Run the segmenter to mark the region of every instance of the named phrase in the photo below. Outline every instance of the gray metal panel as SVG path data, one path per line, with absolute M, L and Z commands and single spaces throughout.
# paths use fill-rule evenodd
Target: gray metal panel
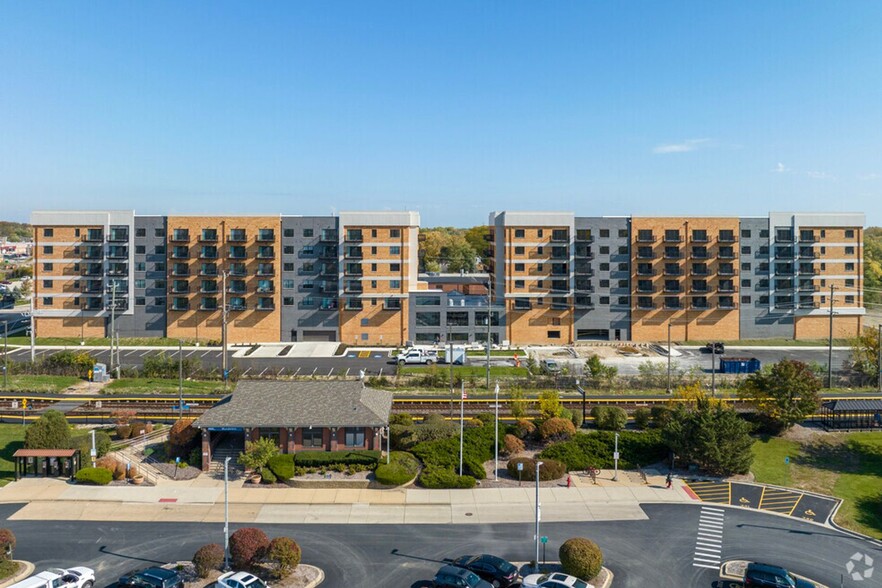
M 476 319 L 476 313 L 487 313 L 486 296 L 461 296 L 454 293 L 449 294 L 439 290 L 428 290 L 410 293 L 408 322 L 411 341 L 419 344 L 446 343 L 447 339 L 449 313 L 465 313 L 467 324 L 462 326 L 451 326 L 450 331 L 457 343 L 482 343 L 486 338 L 486 324 Z M 504 306 L 494 305 L 490 311 L 498 315 L 498 325 L 491 325 L 491 340 L 500 344 L 506 337 Z M 439 326 L 422 326 L 417 324 L 417 313 L 439 313 Z M 418 301 L 425 299 L 437 299 L 439 303 L 435 305 L 419 305 Z
M 156 253 L 156 247 L 167 247 L 167 219 L 163 216 L 134 216 L 134 233 L 130 237 L 130 245 L 133 253 L 130 257 L 133 261 L 131 270 L 133 298 L 131 302 L 133 310 L 131 315 L 117 316 L 116 327 L 121 337 L 165 337 L 167 324 L 167 253 Z M 139 263 L 145 263 L 145 271 L 136 271 Z M 134 304 L 139 298 L 144 298 L 145 305 Z M 136 287 L 139 279 L 145 281 L 143 288 Z M 110 327 L 108 318 L 106 326 L 108 335 Z M 144 253 L 137 252 L 143 245 Z M 138 236 L 142 228 L 145 235 Z M 157 235 L 157 228 L 162 232 Z
M 739 313 L 741 339 L 785 338 L 794 338 L 794 322 L 792 313 L 775 311 L 771 303 L 773 272 L 773 260 L 770 254 L 771 236 L 761 237 L 762 231 L 772 231 L 769 218 L 740 218 L 739 246 L 741 250 L 740 261 L 742 265 L 740 272 L 741 279 Z M 768 270 L 762 270 L 764 264 L 768 264 Z M 750 301 L 746 302 L 746 296 L 750 296 Z M 769 286 L 762 285 L 768 280 Z M 749 270 L 745 264 L 750 264 Z M 769 297 L 768 301 L 762 298 Z
M 337 287 L 329 292 L 322 292 L 322 282 L 337 282 L 339 272 L 322 273 L 322 265 L 327 263 L 337 267 L 338 261 L 336 256 L 332 259 L 324 259 L 320 256 L 323 246 L 337 246 L 337 240 L 330 242 L 322 241 L 322 231 L 339 231 L 337 218 L 332 216 L 281 216 L 282 238 L 282 272 L 281 341 L 304 340 L 304 331 L 309 331 L 312 338 L 320 332 L 332 335 L 332 340 L 339 341 L 339 310 L 320 310 L 323 299 L 337 300 Z M 314 303 L 310 306 L 303 303 L 311 299 Z M 305 236 L 305 231 L 312 231 L 312 236 Z M 309 289 L 303 287 L 311 282 L 313 287 Z M 285 304 L 286 300 L 290 302 L 293 298 L 293 304 Z M 310 246 L 313 253 L 308 253 Z M 312 269 L 307 269 L 311 263 Z

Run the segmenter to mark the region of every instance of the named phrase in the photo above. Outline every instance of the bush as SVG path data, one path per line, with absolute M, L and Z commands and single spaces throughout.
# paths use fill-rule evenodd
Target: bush
M 259 471 L 261 478 L 261 484 L 273 484 L 277 482 L 277 478 L 269 467 L 262 467 Z
M 615 444 L 615 433 L 600 431 L 574 436 L 571 440 L 554 444 L 548 447 L 539 454 L 540 459 L 548 458 L 563 461 L 570 471 L 586 470 L 590 467 L 605 469 L 613 467 L 613 455 Z M 664 442 L 660 431 L 653 429 L 644 432 L 624 431 L 619 434 L 620 467 L 627 469 L 659 462 L 667 457 L 668 449 Z
M 476 415 L 475 419 L 479 422 L 481 426 L 487 426 L 492 427 L 494 424 L 496 419 L 494 414 L 486 413 L 481 413 Z
M 0 560 L 7 560 L 11 559 L 14 550 L 16 546 L 16 540 L 15 536 L 11 530 L 3 528 L 4 529 L 0 529 Z
M 576 429 L 578 429 L 582 427 L 584 421 L 581 409 L 572 412 L 572 417 L 571 419 Z
M 152 431 L 152 425 L 141 421 L 134 420 L 129 423 L 131 427 L 131 432 L 130 437 L 133 438 L 141 436 Z M 194 436 L 195 439 L 195 433 Z
M 589 582 L 598 575 L 603 565 L 603 556 L 601 550 L 594 542 L 584 538 L 571 538 L 564 542 L 559 549 L 559 558 L 564 572 Z
M 279 479 L 284 480 L 288 480 L 294 477 L 294 454 L 281 454 L 275 456 L 270 459 L 267 465 L 268 469 Z
M 414 479 L 419 470 L 419 462 L 414 456 L 409 453 L 403 452 L 393 452 L 390 456 L 390 462 L 388 465 L 384 462 L 378 465 L 374 473 L 375 478 L 378 483 L 391 486 L 399 486 L 409 482 Z
M 406 450 L 416 444 L 415 435 L 415 428 L 413 425 L 393 424 L 389 426 L 390 432 L 390 445 L 393 450 Z
M 192 561 L 195 567 L 197 575 L 201 578 L 207 578 L 212 571 L 220 570 L 224 560 L 224 550 L 222 546 L 218 544 L 213 543 L 202 546 L 198 549 L 194 555 Z
M 514 456 L 524 451 L 525 445 L 523 441 L 514 435 L 510 434 L 506 434 L 503 440 L 503 449 L 502 453 L 507 456 Z
M 94 485 L 108 485 L 114 477 L 111 471 L 107 469 L 98 467 L 87 467 L 79 470 L 74 478 L 80 483 Z
M 508 473 L 514 478 L 526 481 L 535 481 L 536 460 L 532 458 L 515 458 L 508 461 L 507 468 Z M 566 465 L 559 461 L 552 459 L 543 459 L 539 471 L 540 481 L 547 481 L 559 479 L 565 475 L 567 471 Z M 519 462 L 523 464 L 523 469 L 519 474 L 518 467 Z
M 408 413 L 399 413 L 390 415 L 389 422 L 390 426 L 393 425 L 400 425 L 409 426 L 413 425 L 413 417 Z
M 164 352 L 154 355 L 150 355 L 144 359 L 143 366 L 140 371 L 140 376 L 146 378 L 174 379 L 178 377 L 179 373 L 179 369 L 182 369 L 184 377 L 190 377 L 198 371 L 198 364 L 196 360 L 188 358 L 180 359 L 176 353 L 168 355 Z
M 376 464 L 380 456 L 380 452 L 375 450 L 341 450 L 339 451 L 300 451 L 295 456 L 295 465 L 305 467 L 314 467 L 327 466 L 335 464 L 352 465 L 363 465 L 372 466 Z
M 122 425 L 117 425 L 116 430 L 116 434 L 118 439 L 123 440 L 129 439 L 132 431 L 132 427 L 127 424 Z
M 191 466 L 201 469 L 202 465 L 202 449 L 200 445 L 191 449 L 187 459 L 187 463 Z
M 113 480 L 124 480 L 126 477 L 126 466 L 121 462 L 117 462 L 113 470 Z
M 458 476 L 452 469 L 438 466 L 427 466 L 423 470 L 419 477 L 419 482 L 422 487 L 433 489 L 467 489 L 474 488 L 476 481 L 474 477 L 468 475 Z
M 239 454 L 238 459 L 239 464 L 245 468 L 255 472 L 259 472 L 266 467 L 270 459 L 279 454 L 279 449 L 276 443 L 273 439 L 263 437 L 255 441 L 245 441 L 245 451 Z
M 41 373 L 56 375 L 74 375 L 83 378 L 88 377 L 88 373 L 94 366 L 97 360 L 86 352 L 62 351 L 41 360 L 40 365 Z
M 242 570 L 250 569 L 264 558 L 269 548 L 270 542 L 267 536 L 262 530 L 252 527 L 245 527 L 234 532 L 229 539 L 229 547 L 231 560 L 234 568 Z
M 105 456 L 96 460 L 96 467 L 103 468 L 108 470 L 112 472 L 115 471 L 118 462 L 116 458 L 109 456 Z
M 277 578 L 282 579 L 288 576 L 299 564 L 301 560 L 301 548 L 295 541 L 287 537 L 277 537 L 270 542 L 268 552 L 268 560 L 273 566 Z
M 24 447 L 30 449 L 66 449 L 71 447 L 70 427 L 63 413 L 56 410 L 47 410 L 39 419 L 27 427 L 25 434 Z
M 640 407 L 635 410 L 632 415 L 635 422 L 636 427 L 640 429 L 647 429 L 649 425 L 651 417 L 651 411 L 644 407 Z
M 628 418 L 626 411 L 619 407 L 611 406 L 597 406 L 592 409 L 591 413 L 595 420 L 595 425 L 598 429 L 603 430 L 620 431 L 626 426 Z
M 463 472 L 477 479 L 483 479 L 487 476 L 483 463 L 493 458 L 495 434 L 493 427 L 465 428 L 463 443 Z M 451 470 L 457 469 L 459 464 L 459 437 L 454 437 L 416 444 L 411 452 L 422 461 L 425 466 L 437 466 L 447 468 Z
M 661 405 L 655 405 L 650 408 L 651 423 L 654 428 L 663 428 L 672 420 L 672 411 L 669 407 Z
M 168 452 L 170 457 L 177 457 L 186 458 L 191 450 L 198 442 L 197 435 L 200 432 L 192 426 L 191 421 L 185 420 L 179 420 L 174 423 L 169 431 L 168 446 Z
M 563 408 L 560 400 L 560 396 L 558 390 L 544 390 L 539 394 L 538 407 L 543 418 L 547 419 L 559 417 Z
M 526 440 L 535 434 L 537 429 L 535 424 L 531 421 L 527 419 L 519 419 L 516 424 L 515 429 L 515 434 L 520 438 Z
M 575 434 L 575 427 L 572 420 L 561 417 L 557 418 L 550 418 L 542 423 L 539 428 L 539 433 L 541 438 L 547 440 L 567 440 Z

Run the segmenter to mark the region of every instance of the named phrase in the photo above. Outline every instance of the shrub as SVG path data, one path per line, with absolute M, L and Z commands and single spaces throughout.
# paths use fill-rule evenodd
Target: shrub
M 113 470 L 113 480 L 124 480 L 126 477 L 126 466 L 121 462 L 117 462 Z
M 597 406 L 593 408 L 591 413 L 595 420 L 595 425 L 598 429 L 605 430 L 619 431 L 624 428 L 627 423 L 627 413 L 621 407 Z
M 256 441 L 245 441 L 245 451 L 239 454 L 238 459 L 239 464 L 248 469 L 257 472 L 261 471 L 268 463 L 270 459 L 279 454 L 279 449 L 274 440 L 269 438 L 260 438 Z
M 200 578 L 207 578 L 212 571 L 219 570 L 223 564 L 224 560 L 224 550 L 222 546 L 218 544 L 207 544 L 199 548 L 194 555 L 192 560 L 197 574 Z
M 390 462 L 388 465 L 384 462 L 378 465 L 374 473 L 375 478 L 378 483 L 391 486 L 399 486 L 412 480 L 417 474 L 419 470 L 419 462 L 414 456 L 409 453 L 403 452 L 393 452 L 390 456 Z
M 575 426 L 571 420 L 561 417 L 551 418 L 542 423 L 539 428 L 539 433 L 541 438 L 547 440 L 563 440 L 568 439 L 575 434 Z
M 494 424 L 496 419 L 494 414 L 486 413 L 481 413 L 476 415 L 475 419 L 479 422 L 481 426 L 487 426 L 492 427 Z
M 586 470 L 590 466 L 604 469 L 613 467 L 613 453 L 615 445 L 615 434 L 611 432 L 599 431 L 574 436 L 571 440 L 554 444 L 548 447 L 538 455 L 543 459 L 549 458 L 564 461 L 569 471 Z M 667 458 L 668 450 L 662 439 L 661 431 L 653 429 L 643 432 L 626 431 L 619 433 L 620 468 L 632 468 L 640 464 L 645 465 L 657 462 Z
M 507 468 L 509 474 L 514 478 L 526 481 L 535 481 L 536 460 L 532 458 L 527 458 L 515 458 L 508 461 Z M 559 461 L 552 459 L 543 459 L 539 471 L 540 481 L 546 481 L 555 480 L 563 477 L 567 470 L 566 465 Z M 519 463 L 523 463 L 523 470 L 519 472 L 517 467 Z
M 564 572 L 586 581 L 590 581 L 599 574 L 603 564 L 603 558 L 601 550 L 594 542 L 584 538 L 571 538 L 564 542 L 559 549 L 559 558 Z
M 519 419 L 516 424 L 515 433 L 518 437 L 525 440 L 535 434 L 537 428 L 535 424 L 531 421 L 527 419 Z
M 474 477 L 468 475 L 458 476 L 452 469 L 443 467 L 433 466 L 427 466 L 423 470 L 419 477 L 419 482 L 423 487 L 433 489 L 469 489 L 474 487 L 476 482 Z
M 16 546 L 16 540 L 15 536 L 11 530 L 3 528 L 4 529 L 0 529 L 0 560 L 6 560 L 11 559 L 14 550 Z
M 389 422 L 390 425 L 401 425 L 408 426 L 413 425 L 413 417 L 408 413 L 399 413 L 390 415 Z
M 47 410 L 39 419 L 26 428 L 24 446 L 29 449 L 65 449 L 71 446 L 70 428 L 64 414 L 56 410 Z
M 660 405 L 655 405 L 650 408 L 651 423 L 654 428 L 663 428 L 672 420 L 672 411 L 669 407 Z
M 108 485 L 114 477 L 111 471 L 107 469 L 98 467 L 87 467 L 79 470 L 75 477 L 78 483 L 97 485 Z
M 151 431 L 152 429 L 152 425 L 148 426 L 148 424 L 142 421 L 135 420 L 130 423 L 131 428 L 131 432 L 130 437 L 132 438 L 141 436 Z M 195 433 L 194 436 L 195 439 Z
M 116 434 L 118 439 L 125 440 L 130 438 L 132 430 L 131 426 L 127 424 L 122 425 L 117 425 L 116 430 Z
M 273 484 L 277 482 L 277 478 L 270 468 L 265 466 L 265 467 L 260 468 L 259 472 L 261 475 L 261 483 L 266 484 Z
M 342 450 L 338 451 L 300 451 L 295 456 L 295 462 L 296 466 L 311 467 L 327 466 L 335 464 L 352 465 L 363 465 L 372 466 L 376 464 L 380 456 L 380 452 L 375 450 Z
M 139 469 L 137 465 L 131 465 L 131 467 L 127 470 L 126 477 L 129 479 L 134 478 L 134 477 L 139 475 L 140 474 Z
M 582 427 L 584 420 L 581 409 L 572 411 L 572 421 L 576 429 L 578 429 Z
M 543 418 L 547 419 L 559 417 L 563 408 L 560 400 L 560 396 L 558 390 L 545 390 L 541 392 L 540 391 L 538 403 L 540 412 Z
M 288 480 L 294 477 L 294 454 L 281 454 L 275 456 L 270 459 L 267 465 L 269 469 L 278 479 L 284 480 Z
M 463 443 L 463 472 L 477 479 L 483 479 L 487 476 L 483 463 L 493 458 L 495 433 L 493 427 L 465 428 Z M 439 466 L 453 470 L 459 466 L 459 437 L 453 437 L 418 444 L 412 449 L 413 454 L 417 457 L 427 466 Z
M 562 407 L 560 411 L 559 417 L 562 418 L 572 421 L 573 415 L 573 411 L 568 408 L 564 407 Z
M 191 449 L 187 459 L 187 463 L 192 466 L 201 469 L 202 463 L 202 449 L 200 445 Z
M 108 456 L 104 456 L 96 460 L 96 467 L 103 468 L 113 472 L 116 468 L 118 462 L 114 457 Z
M 513 434 L 506 434 L 503 440 L 503 454 L 509 456 L 514 456 L 523 451 L 525 448 L 524 442 Z
M 389 426 L 390 432 L 390 445 L 393 450 L 406 450 L 416 444 L 415 433 L 415 427 L 411 425 L 393 424 Z
M 62 351 L 42 359 L 40 363 L 41 373 L 57 375 L 74 375 L 82 378 L 86 378 L 89 372 L 95 365 L 96 359 L 86 352 Z
M 295 541 L 287 537 L 277 537 L 270 542 L 268 552 L 268 559 L 273 565 L 276 576 L 281 579 L 286 577 L 299 565 L 301 558 L 301 549 Z
M 179 420 L 174 423 L 169 431 L 168 446 L 168 452 L 171 457 L 178 457 L 185 458 L 189 453 L 192 448 L 197 442 L 197 437 L 198 431 L 192 426 L 191 421 L 185 420 Z
M 261 560 L 264 558 L 269 547 L 270 541 L 264 532 L 260 529 L 252 527 L 247 527 L 236 530 L 229 538 L 229 545 L 230 555 L 234 568 L 241 569 L 250 569 Z
M 647 429 L 649 425 L 651 417 L 651 411 L 644 407 L 640 407 L 635 410 L 632 415 L 636 426 L 640 429 Z

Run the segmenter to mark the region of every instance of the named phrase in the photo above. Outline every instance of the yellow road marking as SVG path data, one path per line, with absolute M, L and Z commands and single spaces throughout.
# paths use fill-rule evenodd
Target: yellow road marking
M 792 515 L 793 511 L 797 508 L 796 507 L 804 496 L 802 493 L 794 504 L 790 511 L 789 515 Z
M 762 508 L 763 500 L 766 490 L 766 486 L 764 486 L 763 485 L 760 500 L 759 498 L 758 508 Z

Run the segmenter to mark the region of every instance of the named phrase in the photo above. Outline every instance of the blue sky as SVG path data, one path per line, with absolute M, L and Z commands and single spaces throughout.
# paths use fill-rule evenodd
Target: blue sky
M 492 209 L 574 210 L 578 215 L 761 215 L 771 210 L 866 211 L 869 224 L 882 224 L 882 2 L 773 2 L 713 3 L 611 2 L 220 2 L 4 2 L 0 22 L 0 218 L 26 220 L 31 209 L 132 208 L 143 214 L 192 212 L 318 214 L 357 209 L 420 210 L 424 226 L 481 224 Z

